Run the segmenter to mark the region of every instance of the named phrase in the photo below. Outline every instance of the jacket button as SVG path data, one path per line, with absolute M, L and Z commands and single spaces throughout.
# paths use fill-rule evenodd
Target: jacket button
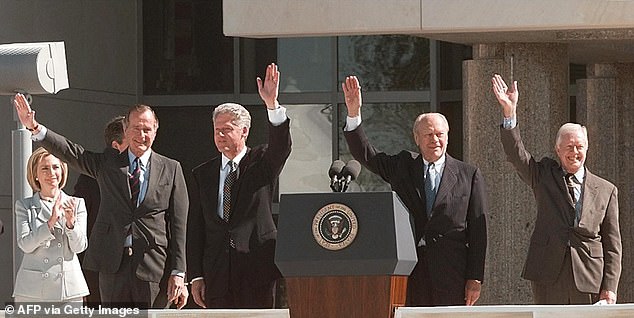
M 58 243 L 57 245 L 59 249 L 60 248 L 62 247 L 62 243 Z
M 63 277 L 63 273 L 58 273 L 57 276 L 59 278 Z
M 57 262 L 61 264 L 63 262 L 63 258 L 62 257 L 58 257 L 57 261 L 59 261 Z
M 47 264 L 49 263 L 49 259 L 48 258 L 44 258 L 43 261 L 46 265 Z
M 43 273 L 42 276 L 43 279 L 45 279 L 49 277 L 49 273 Z

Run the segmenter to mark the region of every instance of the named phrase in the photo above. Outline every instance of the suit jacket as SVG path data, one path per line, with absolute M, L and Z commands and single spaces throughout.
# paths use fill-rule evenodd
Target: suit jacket
M 87 232 L 89 236 L 92 232 L 92 229 L 95 223 L 99 211 L 100 199 L 100 191 L 96 180 L 84 174 L 80 174 L 74 186 L 74 191 L 73 195 L 84 199 L 87 211 Z M 99 277 L 98 273 L 90 270 L 84 269 L 84 276 L 90 290 L 90 295 L 84 299 L 87 304 L 97 304 L 101 301 L 99 286 Z M 79 262 L 84 265 L 84 259 L 85 253 L 79 253 Z
M 345 131 L 344 134 L 353 157 L 370 170 L 388 182 L 404 203 L 414 220 L 414 228 L 415 242 L 418 243 L 424 236 L 427 247 L 426 252 L 427 258 L 418 260 L 427 263 L 434 286 L 454 286 L 464 291 L 465 280 L 470 279 L 483 280 L 487 241 L 486 218 L 486 196 L 484 180 L 479 169 L 446 155 L 446 162 L 432 211 L 432 217 L 428 220 L 426 209 L 426 200 L 424 188 L 424 164 L 421 154 L 403 150 L 398 155 L 388 155 L 375 149 L 369 142 L 362 126 L 352 131 Z
M 90 244 L 84 259 L 84 266 L 91 270 L 107 273 L 114 273 L 118 271 L 123 253 L 124 241 L 131 226 L 135 253 L 142 252 L 143 256 L 136 269 L 136 275 L 140 280 L 158 282 L 173 270 L 186 272 L 185 249 L 187 216 L 189 201 L 183 173 L 179 162 L 152 151 L 149 162 L 150 175 L 146 196 L 138 207 L 132 204 L 128 175 L 129 163 L 127 151 L 120 153 L 114 149 L 107 149 L 102 153 L 95 153 L 87 151 L 81 146 L 61 136 L 49 129 L 44 139 L 40 144 L 71 167 L 97 180 L 101 194 L 101 202 L 98 215 L 90 236 Z
M 523 278 L 534 281 L 548 282 L 555 281 L 559 274 L 566 251 L 570 250 L 575 283 L 579 291 L 587 293 L 598 293 L 603 289 L 616 292 L 621 271 L 621 241 L 618 218 L 618 209 L 617 188 L 609 182 L 593 174 L 586 168 L 582 194 L 582 207 L 579 225 L 574 225 L 575 209 L 570 199 L 564 179 L 564 171 L 560 164 L 551 158 L 545 158 L 537 162 L 523 145 L 518 125 L 513 129 L 505 129 L 501 127 L 501 139 L 508 161 L 513 164 L 522 180 L 532 188 L 537 204 L 537 217 L 530 243 L 527 258 L 522 275 Z
M 89 292 L 77 255 L 86 249 L 88 242 L 86 235 L 86 221 L 87 215 L 84 200 L 79 197 L 76 203 L 76 220 L 73 229 L 66 229 L 64 217 L 54 225 L 53 234 L 49 229 L 47 222 L 51 215 L 51 207 L 41 203 L 39 191 L 34 196 L 16 201 L 15 206 L 17 242 L 18 247 L 25 253 L 17 273 L 13 296 L 19 296 L 35 298 L 45 301 L 62 301 L 87 295 Z M 70 197 L 61 191 L 61 199 L 65 200 Z
M 233 239 L 237 252 L 251 256 L 240 259 L 249 264 L 242 264 L 237 267 L 246 268 L 251 272 L 245 274 L 251 276 L 250 281 L 256 286 L 269 283 L 281 276 L 274 263 L 275 243 L 277 232 L 272 215 L 272 207 L 273 191 L 279 175 L 291 150 L 291 140 L 289 128 L 290 119 L 278 126 L 269 125 L 268 145 L 261 145 L 248 150 L 239 165 L 239 175 L 231 190 L 231 218 L 227 224 L 218 214 L 219 177 L 221 161 L 220 155 L 193 169 L 194 177 L 191 194 L 190 218 L 188 222 L 188 272 L 191 278 L 204 277 L 207 290 L 207 299 L 224 296 L 229 286 L 228 274 L 217 269 L 219 262 L 227 262 L 229 243 L 229 239 Z
M 83 174 L 80 174 L 74 186 L 74 191 L 73 195 L 84 199 L 86 204 L 86 208 L 88 212 L 87 229 L 89 234 L 90 234 L 95 223 L 99 211 L 100 201 L 100 192 L 99 187 L 96 180 L 93 178 Z

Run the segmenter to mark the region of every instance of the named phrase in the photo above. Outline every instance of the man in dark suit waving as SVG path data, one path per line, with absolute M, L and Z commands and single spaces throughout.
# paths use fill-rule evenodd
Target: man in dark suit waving
M 621 271 L 621 238 L 619 229 L 617 188 L 611 183 L 590 172 L 584 165 L 588 146 L 587 129 L 579 124 L 565 123 L 558 131 L 555 147 L 559 162 L 547 157 L 537 162 L 524 146 L 517 123 L 517 105 L 519 94 L 516 81 L 509 88 L 499 74 L 492 78 L 493 91 L 501 107 L 504 118 L 500 130 L 502 143 L 508 160 L 516 169 L 521 179 L 531 187 L 537 204 L 537 216 L 522 277 L 531 281 L 534 303 L 539 304 L 590 304 L 600 299 L 609 304 L 616 302 L 616 294 Z
M 291 151 L 291 141 L 289 127 L 290 120 L 286 117 L 286 109 L 278 104 L 279 73 L 275 64 L 270 64 L 267 68 L 264 82 L 257 77 L 259 94 L 266 105 L 269 121 L 269 131 L 268 144 L 250 148 L 246 146 L 251 120 L 249 112 L 242 105 L 230 103 L 219 105 L 213 112 L 214 142 L 221 155 L 202 164 L 193 170 L 194 180 L 191 192 L 192 201 L 188 226 L 188 272 L 192 279 L 192 296 L 196 304 L 204 308 L 272 308 L 274 303 L 274 285 L 280 274 L 274 263 L 275 242 L 277 232 L 272 216 L 273 190 L 279 175 Z
M 186 304 L 188 292 L 184 285 L 184 279 L 186 267 L 185 256 L 186 225 L 189 201 L 183 173 L 179 162 L 156 153 L 151 149 L 159 124 L 154 111 L 147 105 L 136 105 L 130 108 L 125 120 L 125 137 L 129 144 L 128 150 L 121 153 L 115 149 L 106 149 L 104 153 L 94 153 L 39 124 L 35 119 L 35 114 L 23 95 L 17 93 L 14 102 L 20 121 L 33 134 L 32 138 L 57 157 L 80 172 L 97 179 L 101 194 L 99 212 L 89 240 L 89 246 L 84 259 L 84 267 L 98 272 L 102 303 L 106 306 L 126 306 L 142 308 L 164 308 L 168 302 L 173 302 L 180 308 Z
M 437 113 L 420 114 L 414 123 L 413 135 L 420 152 L 403 151 L 396 155 L 388 155 L 375 149 L 368 140 L 361 124 L 360 112 L 362 103 L 361 90 L 358 79 L 350 75 L 342 85 L 348 113 L 344 134 L 352 155 L 366 167 L 386 181 L 399 196 L 414 218 L 415 241 L 417 245 L 418 262 L 408 280 L 407 306 L 472 305 L 479 299 L 483 279 L 487 242 L 486 219 L 486 194 L 484 180 L 479 169 L 457 160 L 446 154 L 449 126 L 444 116 Z

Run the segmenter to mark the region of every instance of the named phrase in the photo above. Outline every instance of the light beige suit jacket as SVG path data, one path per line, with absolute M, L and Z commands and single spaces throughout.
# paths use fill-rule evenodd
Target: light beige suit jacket
M 76 214 L 76 221 L 73 229 L 66 228 L 64 218 L 55 224 L 53 233 L 49 230 L 47 222 L 51 215 L 51 208 L 41 202 L 39 192 L 32 197 L 17 200 L 15 205 L 17 244 L 24 254 L 21 264 L 17 273 L 13 296 L 19 296 L 40 299 L 44 301 L 62 301 L 84 296 L 90 294 L 85 281 L 77 255 L 86 249 L 88 244 L 86 233 L 86 226 L 87 214 L 84 200 L 77 197 Z M 62 201 L 70 197 L 62 191 Z

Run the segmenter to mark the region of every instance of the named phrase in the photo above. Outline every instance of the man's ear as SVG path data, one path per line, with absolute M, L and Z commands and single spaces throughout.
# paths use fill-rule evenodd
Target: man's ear
M 249 132 L 249 128 L 245 127 L 243 127 L 242 130 L 242 136 L 244 137 L 245 141 L 248 136 Z

